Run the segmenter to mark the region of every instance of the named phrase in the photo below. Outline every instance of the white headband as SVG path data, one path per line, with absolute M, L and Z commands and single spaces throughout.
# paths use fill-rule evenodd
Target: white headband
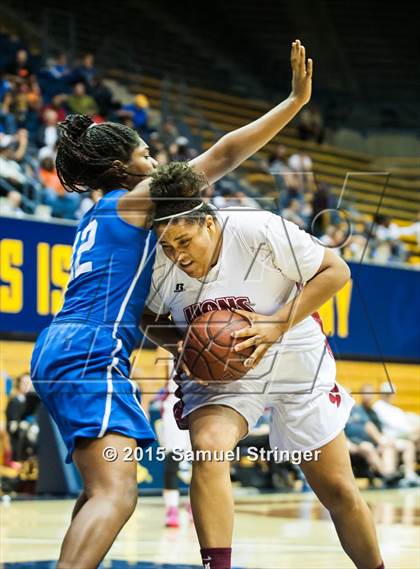
M 168 219 L 179 217 L 186 215 L 201 208 L 204 204 L 204 201 L 197 206 L 189 210 L 185 211 L 175 214 L 162 217 L 154 219 L 155 223 L 157 221 L 162 221 Z

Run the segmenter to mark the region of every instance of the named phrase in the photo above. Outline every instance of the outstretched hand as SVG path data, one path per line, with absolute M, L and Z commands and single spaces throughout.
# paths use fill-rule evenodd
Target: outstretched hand
M 291 53 L 290 55 L 292 71 L 292 89 L 291 96 L 297 100 L 300 105 L 305 105 L 311 99 L 312 85 L 313 59 L 306 60 L 306 53 L 305 48 L 301 43 L 299 38 L 292 43 Z

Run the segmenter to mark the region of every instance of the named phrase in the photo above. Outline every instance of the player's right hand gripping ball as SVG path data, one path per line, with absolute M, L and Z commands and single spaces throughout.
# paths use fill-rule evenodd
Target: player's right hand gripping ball
M 217 310 L 202 314 L 192 322 L 185 336 L 183 347 L 183 360 L 191 373 L 191 377 L 207 381 L 233 381 L 239 379 L 250 370 L 244 366 L 244 361 L 252 354 L 254 346 L 239 352 L 234 352 L 235 344 L 242 342 L 244 338 L 238 339 L 232 338 L 232 332 L 240 330 L 250 325 L 249 321 L 244 317 L 228 310 Z

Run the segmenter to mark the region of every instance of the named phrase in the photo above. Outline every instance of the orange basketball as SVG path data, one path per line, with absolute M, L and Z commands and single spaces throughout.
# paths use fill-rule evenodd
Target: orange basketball
M 237 313 L 226 310 L 217 310 L 204 313 L 193 321 L 188 330 L 184 339 L 183 360 L 191 372 L 192 376 L 207 381 L 233 381 L 239 379 L 250 370 L 244 366 L 244 361 L 254 352 L 254 346 L 239 352 L 234 352 L 235 344 L 242 342 L 244 338 L 235 339 L 231 336 L 232 332 L 242 329 L 250 325 L 249 320 Z

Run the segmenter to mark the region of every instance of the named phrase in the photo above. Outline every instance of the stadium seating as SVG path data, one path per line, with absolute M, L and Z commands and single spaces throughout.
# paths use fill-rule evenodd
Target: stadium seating
M 357 394 L 364 383 L 369 383 L 379 390 L 380 385 L 390 379 L 396 390 L 395 404 L 407 411 L 418 412 L 417 398 L 418 392 L 418 366 L 407 364 L 373 362 L 337 361 L 337 378 L 343 386 Z M 140 354 L 134 352 L 132 358 L 134 365 L 133 377 L 142 381 L 146 400 L 151 398 L 152 393 L 158 391 L 164 381 L 157 378 L 164 376 L 163 367 L 156 364 L 157 359 L 165 356 L 157 350 L 143 350 Z M 2 354 L 2 367 L 10 376 L 14 377 L 27 371 L 33 347 L 33 342 L 25 342 L 1 341 L 0 350 Z
M 393 216 L 403 225 L 412 220 L 418 207 L 418 176 L 420 169 L 416 158 L 401 158 L 386 157 L 379 160 L 374 156 L 348 151 L 334 147 L 299 140 L 296 131 L 293 127 L 286 127 L 279 136 L 260 153 L 259 157 L 264 157 L 274 149 L 275 144 L 284 143 L 291 152 L 303 147 L 313 159 L 316 182 L 325 182 L 332 186 L 332 193 L 340 197 L 345 182 L 345 199 L 353 204 L 361 212 L 371 215 L 377 213 L 379 205 L 381 214 Z M 205 149 L 212 144 L 216 135 L 238 127 L 255 118 L 270 107 L 267 103 L 256 100 L 250 100 L 193 87 L 182 97 L 174 84 L 165 94 L 172 109 L 182 116 L 182 120 L 187 123 L 195 134 L 201 133 Z M 159 80 L 133 74 L 128 75 L 118 70 L 111 70 L 110 76 L 121 81 L 127 81 L 133 93 L 142 90 L 157 108 L 162 108 L 162 84 Z M 259 169 L 257 160 L 251 159 L 243 165 L 242 170 L 249 182 L 257 186 L 261 194 L 273 191 L 273 178 Z M 409 239 L 407 241 L 413 249 L 413 254 L 416 249 L 414 241 Z

